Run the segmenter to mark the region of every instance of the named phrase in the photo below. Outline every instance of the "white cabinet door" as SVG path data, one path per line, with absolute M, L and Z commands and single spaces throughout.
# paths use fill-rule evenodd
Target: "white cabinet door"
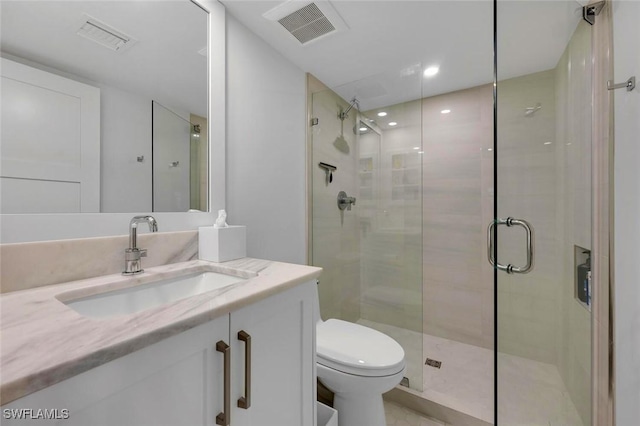
M 222 411 L 223 399 L 223 355 L 215 350 L 216 342 L 222 340 L 228 343 L 229 329 L 229 316 L 224 316 L 64 381 L 2 407 L 3 425 L 45 425 L 58 424 L 66 426 L 115 426 L 202 425 L 211 426 L 216 424 L 215 416 Z M 30 421 L 6 419 L 11 410 L 17 414 L 19 409 L 45 409 L 68 409 L 69 418 L 49 421 L 39 419 Z
M 231 313 L 231 334 L 230 338 L 233 357 L 232 372 L 232 406 L 231 425 L 236 426 L 311 426 L 315 424 L 315 327 L 312 323 L 313 319 L 313 295 L 315 283 L 310 282 Z M 246 396 L 245 378 L 246 352 L 247 344 L 237 337 L 241 330 L 251 336 L 251 354 L 250 407 L 246 409 L 238 407 L 237 400 Z
M 100 206 L 100 92 L 98 88 L 2 58 L 1 62 L 2 82 L 0 132 L 2 148 L 0 183 L 2 187 L 2 213 L 54 213 L 99 212 Z

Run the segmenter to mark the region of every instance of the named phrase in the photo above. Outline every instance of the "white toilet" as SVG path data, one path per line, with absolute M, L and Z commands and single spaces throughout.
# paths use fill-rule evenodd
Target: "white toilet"
M 338 412 L 338 426 L 386 426 L 382 395 L 400 383 L 405 373 L 405 356 L 403 348 L 394 340 L 388 336 L 370 328 L 337 319 L 322 320 L 319 315 L 319 302 L 316 308 L 317 376 L 321 382 L 334 393 L 334 407 Z

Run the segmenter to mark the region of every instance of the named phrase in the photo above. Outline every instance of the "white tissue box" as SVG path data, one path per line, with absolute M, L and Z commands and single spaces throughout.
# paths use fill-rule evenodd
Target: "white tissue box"
M 215 229 L 212 225 L 207 227 L 199 227 L 199 259 L 216 262 L 224 262 L 241 258 L 246 257 L 246 226 L 229 226 Z

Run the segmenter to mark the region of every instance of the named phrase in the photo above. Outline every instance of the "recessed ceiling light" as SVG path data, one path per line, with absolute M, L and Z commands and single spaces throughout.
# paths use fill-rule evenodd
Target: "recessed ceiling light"
M 439 72 L 439 67 L 435 66 L 432 66 L 425 69 L 424 74 L 425 77 L 431 77 L 435 75 Z
M 492 148 L 488 148 L 488 149 L 486 150 L 490 152 L 494 150 Z
M 424 151 L 419 151 L 418 154 L 424 154 Z
M 380 113 L 379 111 L 377 115 L 380 117 L 383 117 L 387 115 L 387 112 L 381 111 Z
M 414 150 L 418 150 L 421 148 L 419 147 L 413 147 Z
M 546 141 L 548 142 L 544 142 L 544 145 L 549 145 L 553 143 L 550 141 Z
M 451 112 L 451 110 L 449 109 L 443 109 L 445 110 L 441 110 L 442 115 L 443 114 L 447 114 Z
M 366 127 L 361 127 L 360 126 L 359 131 L 364 132 L 368 130 L 368 128 Z
M 391 126 L 395 126 L 399 123 L 395 122 L 389 122 L 388 125 Z

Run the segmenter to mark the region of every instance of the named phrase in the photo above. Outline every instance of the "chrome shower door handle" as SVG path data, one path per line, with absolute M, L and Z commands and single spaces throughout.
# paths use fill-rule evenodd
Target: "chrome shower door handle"
M 488 228 L 488 258 L 491 265 L 492 266 L 500 270 L 505 271 L 509 274 L 516 273 L 528 273 L 533 269 L 534 263 L 534 231 L 532 226 L 525 220 L 508 217 L 505 219 L 498 219 L 491 222 Z M 506 265 L 502 265 L 496 262 L 494 256 L 494 249 L 495 245 L 494 238 L 494 229 L 496 225 L 519 226 L 523 227 L 526 232 L 526 242 L 527 262 L 524 267 L 517 267 L 511 264 Z

